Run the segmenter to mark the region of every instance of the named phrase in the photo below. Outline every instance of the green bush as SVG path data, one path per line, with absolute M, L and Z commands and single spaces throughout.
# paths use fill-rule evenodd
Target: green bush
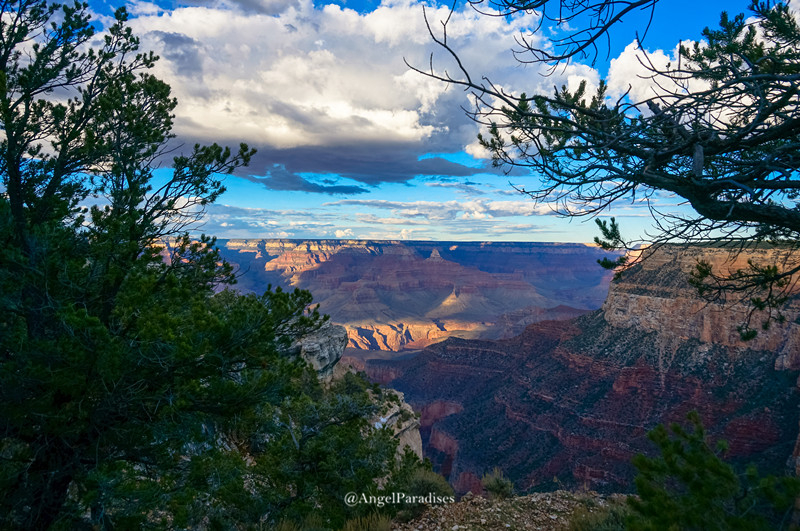
M 489 493 L 492 498 L 502 499 L 510 497 L 513 495 L 513 484 L 509 479 L 505 477 L 502 471 L 499 467 L 495 467 L 491 473 L 484 475 L 481 482 L 484 489 Z
M 358 518 L 352 519 L 347 521 L 341 531 L 391 531 L 392 520 L 386 516 L 377 514 L 372 514 Z
M 411 476 L 406 493 L 410 495 L 421 496 L 425 496 L 429 494 L 440 496 L 452 496 L 454 493 L 452 488 L 444 477 L 426 468 L 420 468 Z

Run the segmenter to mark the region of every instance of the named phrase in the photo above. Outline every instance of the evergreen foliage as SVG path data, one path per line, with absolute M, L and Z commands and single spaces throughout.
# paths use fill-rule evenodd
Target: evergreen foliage
M 245 144 L 235 151 L 215 145 L 194 147 L 190 153 L 174 157 L 169 178 L 153 178 L 158 161 L 164 160 L 176 103 L 168 85 L 148 73 L 157 58 L 139 51 L 124 10 L 117 11 L 115 24 L 102 35 L 95 35 L 87 4 L 57 5 L 38 0 L 3 2 L 0 15 L 0 179 L 0 499 L 1 529 L 209 528 L 224 529 L 277 525 L 280 520 L 300 520 L 314 510 L 327 527 L 340 527 L 354 512 L 343 503 L 344 492 L 377 490 L 378 481 L 399 466 L 394 459 L 396 443 L 386 431 L 370 429 L 368 419 L 378 408 L 364 381 L 353 375 L 325 389 L 307 364 L 285 354 L 290 343 L 322 323 L 307 292 L 270 290 L 260 296 L 237 294 L 225 288 L 235 282 L 231 266 L 222 261 L 211 237 L 191 239 L 185 231 L 224 190 L 220 176 L 248 163 L 253 153 Z
M 645 530 L 689 529 L 718 530 L 743 530 L 784 529 L 789 527 L 789 518 L 794 502 L 800 491 L 800 479 L 793 477 L 760 477 L 754 467 L 749 467 L 745 474 L 737 474 L 733 467 L 719 457 L 727 448 L 725 441 L 719 441 L 714 449 L 710 446 L 698 414 L 692 411 L 688 416 L 689 429 L 675 423 L 668 430 L 661 424 L 647 435 L 659 447 L 660 455 L 652 459 L 639 454 L 634 459 L 638 474 L 635 480 L 639 498 L 629 497 L 629 504 L 634 511 L 628 521 L 630 529 Z

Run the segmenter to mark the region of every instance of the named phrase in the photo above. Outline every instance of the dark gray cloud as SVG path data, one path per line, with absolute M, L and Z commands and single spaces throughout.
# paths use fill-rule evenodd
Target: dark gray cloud
M 332 195 L 354 195 L 368 192 L 368 189 L 357 186 L 332 184 L 336 182 L 331 179 L 325 179 L 322 184 L 315 183 L 287 170 L 284 166 L 276 165 L 267 172 L 265 176 L 241 175 L 239 176 L 255 183 L 260 184 L 271 190 L 282 191 L 300 191 L 312 193 L 320 193 Z
M 180 33 L 159 31 L 153 31 L 148 34 L 154 37 L 164 45 L 161 54 L 173 64 L 175 65 L 175 71 L 179 75 L 194 79 L 202 79 L 203 71 L 202 59 L 200 55 L 201 43 L 190 37 Z
M 276 165 L 283 168 L 290 174 L 313 173 L 350 179 L 372 187 L 381 183 L 404 183 L 420 176 L 435 179 L 453 177 L 467 177 L 496 172 L 490 169 L 475 168 L 438 158 L 417 159 L 428 152 L 425 145 L 381 143 L 376 141 L 369 143 L 358 143 L 336 146 L 308 146 L 286 149 L 266 148 L 255 146 L 258 150 L 249 167 L 237 174 L 242 177 L 249 178 L 244 174 L 271 174 L 274 178 Z M 287 176 L 283 175 L 273 182 L 288 180 Z

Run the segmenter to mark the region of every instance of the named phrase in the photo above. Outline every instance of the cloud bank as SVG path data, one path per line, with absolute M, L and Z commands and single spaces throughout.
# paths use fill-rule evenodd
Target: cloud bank
M 167 10 L 143 1 L 130 3 L 133 30 L 141 37 L 143 49 L 152 49 L 161 56 L 155 72 L 170 83 L 179 102 L 175 125 L 176 134 L 186 142 L 246 142 L 260 150 L 249 171 L 264 178 L 264 185 L 273 189 L 294 189 L 331 194 L 325 187 L 317 188 L 273 173 L 276 164 L 290 174 L 331 173 L 369 186 L 384 182 L 407 182 L 415 176 L 470 176 L 482 170 L 436 158 L 419 160 L 421 155 L 432 152 L 450 153 L 474 149 L 478 126 L 465 116 L 461 108 L 469 103 L 464 92 L 411 71 L 403 62 L 426 67 L 432 51 L 438 67 L 455 74 L 455 65 L 432 42 L 426 28 L 421 3 L 411 0 L 385 0 L 371 12 L 361 13 L 334 4 L 317 7 L 309 0 L 194 0 Z M 554 77 L 543 78 L 535 68 L 521 66 L 511 55 L 512 35 L 522 30 L 527 20 L 486 17 L 466 8 L 455 13 L 448 27 L 448 37 L 472 72 L 502 80 L 511 91 L 550 91 L 555 83 L 576 84 L 579 75 L 594 75 L 592 70 L 577 64 Z M 426 10 L 434 28 L 448 14 L 446 6 Z M 363 187 L 354 185 L 335 193 L 362 193 Z

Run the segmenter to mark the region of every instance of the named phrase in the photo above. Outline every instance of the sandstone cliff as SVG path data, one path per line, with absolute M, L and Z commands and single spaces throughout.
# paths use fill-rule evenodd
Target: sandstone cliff
M 607 254 L 597 248 L 579 244 L 325 240 L 312 241 L 290 240 L 230 240 L 219 242 L 226 259 L 239 266 L 239 288 L 245 291 L 263 291 L 268 284 L 290 288 L 296 287 L 310 290 L 324 313 L 331 315 L 333 321 L 347 327 L 350 347 L 369 350 L 389 350 L 416 349 L 451 336 L 497 338 L 514 336 L 528 324 L 545 319 L 569 317 L 601 307 L 611 275 L 597 267 L 595 261 Z
M 367 361 L 367 373 L 379 370 L 421 413 L 424 452 L 461 492 L 491 467 L 500 466 L 520 490 L 585 486 L 607 491 L 625 491 L 631 489 L 633 454 L 655 450 L 645 434 L 657 423 L 683 421 L 688 410 L 698 410 L 711 436 L 730 441 L 729 458 L 738 463 L 756 462 L 761 472 L 782 473 L 795 466 L 792 456 L 798 437 L 798 313 L 798 299 L 791 300 L 785 309 L 790 322 L 773 327 L 751 343 L 742 343 L 735 328 L 744 309 L 705 304 L 688 284 L 687 273 L 699 257 L 721 265 L 728 263 L 720 250 L 663 248 L 646 263 L 636 266 L 614 284 L 602 309 L 571 321 L 536 323 L 516 338 L 497 341 L 450 339 L 430 347 L 412 359 Z
M 760 331 L 756 338 L 745 343 L 741 339 L 736 327 L 745 322 L 748 308 L 740 303 L 722 301 L 710 304 L 699 298 L 696 291 L 687 285 L 689 273 L 701 259 L 711 264 L 715 271 L 724 274 L 747 268 L 748 259 L 763 265 L 779 262 L 786 267 L 800 262 L 800 257 L 787 257 L 777 250 L 764 249 L 732 254 L 725 249 L 667 246 L 662 248 L 615 283 L 603 306 L 603 314 L 609 324 L 619 327 L 636 327 L 648 331 L 661 331 L 665 337 L 673 338 L 679 342 L 693 338 L 706 345 L 720 345 L 738 351 L 745 349 L 772 351 L 778 368 L 800 369 L 800 323 L 796 322 L 800 314 L 800 297 L 795 297 L 782 309 L 787 319 L 787 324 Z M 757 314 L 754 319 L 756 327 L 764 319 Z M 735 293 L 728 298 L 735 300 Z

